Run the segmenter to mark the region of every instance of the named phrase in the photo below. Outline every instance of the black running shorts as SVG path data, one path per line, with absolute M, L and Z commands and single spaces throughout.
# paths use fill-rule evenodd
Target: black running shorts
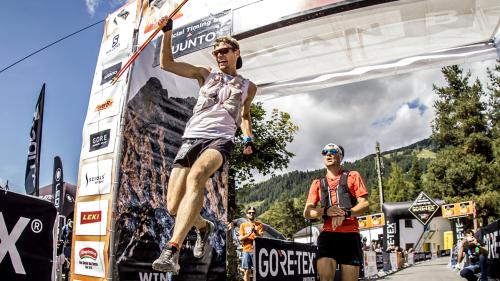
M 184 139 L 182 144 L 174 160 L 173 165 L 175 167 L 191 167 L 194 163 L 205 150 L 210 149 L 214 149 L 218 151 L 222 154 L 223 160 L 224 162 L 228 160 L 231 154 L 234 147 L 234 144 L 232 140 L 221 138 L 215 139 Z
M 360 266 L 363 260 L 360 234 L 357 233 L 328 232 L 324 231 L 320 233 L 317 241 L 318 251 L 318 258 L 326 257 L 334 259 L 338 264 L 342 264 Z

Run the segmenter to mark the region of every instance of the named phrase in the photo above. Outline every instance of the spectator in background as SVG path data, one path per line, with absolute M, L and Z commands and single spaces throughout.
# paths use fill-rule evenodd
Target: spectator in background
M 458 263 L 462 262 L 463 259 L 465 259 L 465 264 L 464 268 L 460 272 L 460 276 L 470 281 L 477 281 L 478 277 L 474 274 L 480 273 L 480 277 L 479 280 L 488 280 L 487 273 L 487 259 L 488 251 L 483 243 L 482 243 L 474 237 L 474 232 L 470 229 L 465 231 L 465 237 L 461 240 L 461 245 L 458 251 Z
M 244 271 L 244 281 L 250 281 L 251 273 L 253 266 L 253 257 L 254 253 L 253 242 L 255 238 L 263 235 L 264 229 L 263 224 L 257 221 L 256 220 L 256 211 L 255 207 L 249 207 L 247 211 L 247 218 L 248 220 L 240 225 L 239 236 L 239 240 L 243 243 L 242 256 L 242 262 L 241 267 Z
M 64 256 L 64 262 L 62 268 L 62 273 L 65 275 L 64 280 L 70 280 L 70 270 L 71 254 L 72 240 L 73 222 L 70 218 L 66 224 L 63 228 L 62 232 L 61 239 L 58 244 L 58 253 L 61 246 L 60 251 Z

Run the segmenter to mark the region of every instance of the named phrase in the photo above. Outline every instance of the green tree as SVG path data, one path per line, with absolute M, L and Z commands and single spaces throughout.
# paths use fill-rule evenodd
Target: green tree
M 411 200 L 409 195 L 413 192 L 410 191 L 411 185 L 405 180 L 404 175 L 402 170 L 397 163 L 393 162 L 391 164 L 391 172 L 388 178 L 384 182 L 383 187 L 384 185 L 384 202 L 399 202 Z
M 500 195 L 498 189 L 498 171 L 494 172 L 494 165 L 491 117 L 487 113 L 487 105 L 483 101 L 488 99 L 479 80 L 470 81 L 471 72 L 464 74 L 461 68 L 457 66 L 452 66 L 441 69 L 444 75 L 448 85 L 441 87 L 434 86 L 434 90 L 438 97 L 434 105 L 436 113 L 432 128 L 433 129 L 432 138 L 439 149 L 435 158 L 429 163 L 427 171 L 423 178 L 424 189 L 431 196 L 441 198 L 449 202 L 457 202 L 471 199 L 477 203 L 478 215 L 482 219 L 483 223 L 487 223 L 488 219 L 498 218 L 500 211 Z M 492 84 L 489 88 L 500 89 Z
M 307 225 L 303 216 L 303 211 L 306 199 L 306 193 L 300 197 L 295 199 L 290 197 L 287 193 L 283 193 L 271 206 L 268 211 L 267 211 L 259 217 L 262 221 L 275 228 L 288 238 L 292 238 L 293 234 L 303 228 Z
M 371 214 L 376 213 L 380 213 L 381 211 L 379 190 L 378 185 L 373 184 L 371 189 L 369 193 L 369 213 Z
M 280 170 L 286 168 L 290 160 L 295 155 L 286 149 L 287 144 L 292 142 L 295 134 L 298 130 L 298 126 L 292 123 L 290 115 L 288 113 L 273 109 L 269 118 L 266 118 L 266 112 L 261 103 L 254 103 L 251 108 L 252 122 L 252 129 L 255 137 L 254 142 L 257 152 L 254 156 L 245 156 L 242 152 L 243 148 L 242 135 L 241 129 L 237 131 L 236 136 L 235 148 L 230 160 L 230 170 L 229 174 L 230 182 L 234 182 L 239 188 L 241 184 L 250 184 L 254 182 L 252 172 L 256 171 L 264 175 L 268 174 L 275 170 Z
M 237 205 L 236 198 L 236 187 L 240 186 L 244 183 L 253 184 L 253 170 L 266 175 L 274 170 L 286 168 L 290 160 L 295 155 L 286 149 L 287 144 L 293 142 L 294 134 L 298 131 L 298 127 L 291 122 L 289 113 L 281 112 L 276 109 L 272 110 L 270 117 L 266 118 L 266 112 L 261 103 L 254 103 L 251 108 L 252 124 L 252 130 L 255 137 L 254 142 L 257 152 L 251 156 L 245 156 L 242 152 L 243 148 L 242 133 L 240 129 L 237 130 L 235 141 L 235 147 L 229 162 L 228 221 L 234 220 L 236 214 L 241 212 L 241 205 Z M 228 263 L 227 274 L 227 280 L 237 280 L 237 261 L 235 245 L 232 240 L 232 235 L 227 235 L 227 259 Z
M 410 187 L 408 191 L 408 196 L 407 200 L 412 200 L 416 199 L 416 198 L 422 189 L 422 181 L 421 179 L 423 171 L 421 167 L 421 165 L 416 156 L 412 159 L 412 164 L 410 170 L 409 170 L 407 175 L 408 183 Z

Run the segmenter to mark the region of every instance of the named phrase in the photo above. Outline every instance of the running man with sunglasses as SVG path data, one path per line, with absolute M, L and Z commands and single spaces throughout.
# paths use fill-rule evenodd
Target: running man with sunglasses
M 224 37 L 216 39 L 212 53 L 217 64 L 218 68 L 202 67 L 174 61 L 171 48 L 172 26 L 172 21 L 165 17 L 158 22 L 165 25 L 160 57 L 160 65 L 162 69 L 183 77 L 196 79 L 200 87 L 198 100 L 193 110 L 193 115 L 187 123 L 182 138 L 183 142 L 173 163 L 173 168 L 170 174 L 167 193 L 167 208 L 169 213 L 176 217 L 172 237 L 158 259 L 154 261 L 152 266 L 155 271 L 178 272 L 180 268 L 178 262 L 180 248 L 190 229 L 194 226 L 197 233 L 197 238 L 193 251 L 194 258 L 202 258 L 207 251 L 208 238 L 215 228 L 213 223 L 203 218 L 200 214 L 203 205 L 205 185 L 208 179 L 227 162 L 234 147 L 234 136 L 239 125 L 244 135 L 244 154 L 249 155 L 255 152 L 252 140 L 252 129 L 250 111 L 251 103 L 257 91 L 255 84 L 239 75 L 236 70 L 242 67 L 242 61 L 238 42 L 234 38 Z
M 334 281 L 337 264 L 341 264 L 341 281 L 358 280 L 359 268 L 363 261 L 358 222 L 356 216 L 362 215 L 369 207 L 367 190 L 358 171 L 345 171 L 341 165 L 344 155 L 344 148 L 333 143 L 329 143 L 322 149 L 323 161 L 327 171 L 324 179 L 317 179 L 312 182 L 304 210 L 304 217 L 308 219 L 324 219 L 323 228 L 317 240 L 318 251 L 317 260 L 317 268 L 321 281 Z M 351 208 L 341 208 L 345 204 L 336 198 L 352 199 Z M 346 188 L 342 186 L 342 177 L 346 177 Z M 322 194 L 326 195 L 324 200 Z M 317 206 L 321 202 L 321 207 Z

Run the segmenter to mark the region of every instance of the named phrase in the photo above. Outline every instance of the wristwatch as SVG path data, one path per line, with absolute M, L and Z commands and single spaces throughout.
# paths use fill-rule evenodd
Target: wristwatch
M 349 216 L 350 218 L 352 214 L 351 209 L 349 209 L 346 208 L 342 210 L 345 212 L 345 219 L 349 218 Z
M 329 218 L 330 216 L 327 215 L 327 210 L 332 206 L 326 206 L 328 207 L 324 207 L 323 210 L 324 214 L 322 215 L 322 219 L 325 220 Z

